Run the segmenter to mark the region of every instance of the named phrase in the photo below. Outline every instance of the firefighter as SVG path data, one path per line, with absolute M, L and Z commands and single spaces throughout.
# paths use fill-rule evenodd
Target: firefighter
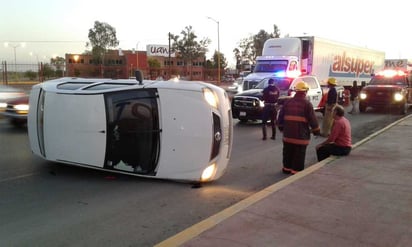
M 329 89 L 327 93 L 327 97 L 325 107 L 325 112 L 323 120 L 322 127 L 321 135 L 324 137 L 328 137 L 330 133 L 333 122 L 333 117 L 332 113 L 333 109 L 337 104 L 338 95 L 335 87 L 337 84 L 337 82 L 335 78 L 331 77 L 327 81 Z
M 282 172 L 286 174 L 295 174 L 300 171 L 304 170 L 304 165 L 306 153 L 306 148 L 310 141 L 310 136 L 311 132 L 315 135 L 320 135 L 320 130 L 313 106 L 309 100 L 307 100 L 306 96 L 309 86 L 304 82 L 302 81 L 297 83 L 295 89 L 296 93 L 293 98 L 286 101 L 279 111 L 278 122 L 278 129 L 283 132 L 283 165 Z

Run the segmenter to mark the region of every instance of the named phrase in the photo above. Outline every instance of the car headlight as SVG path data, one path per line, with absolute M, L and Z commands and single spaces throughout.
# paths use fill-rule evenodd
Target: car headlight
M 398 92 L 394 94 L 394 100 L 397 101 L 402 101 L 404 98 L 402 94 Z
M 264 106 L 264 101 L 259 101 L 259 106 L 263 108 Z
M 203 182 L 208 181 L 212 179 L 216 172 L 216 165 L 215 163 L 211 165 L 204 169 L 203 173 L 202 171 L 201 180 Z
M 361 99 L 363 100 L 367 98 L 367 94 L 365 93 L 360 93 L 360 96 L 359 94 L 360 99 Z
M 15 109 L 17 113 L 22 114 L 27 114 L 29 110 L 29 105 L 27 104 L 18 104 L 20 105 L 15 105 L 14 108 Z
M 0 103 L 0 108 L 6 108 L 7 107 L 7 103 L 1 102 Z
M 210 105 L 215 108 L 217 108 L 218 104 L 218 99 L 215 93 L 209 88 L 203 88 L 203 95 L 205 99 L 208 103 Z

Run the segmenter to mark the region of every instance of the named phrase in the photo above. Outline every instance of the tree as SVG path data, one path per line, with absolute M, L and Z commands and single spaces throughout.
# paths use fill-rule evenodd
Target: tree
M 30 78 L 28 79 L 32 81 L 37 77 L 37 73 L 32 71 L 33 70 L 29 70 L 24 73 L 25 77 L 26 77 Z
M 219 53 L 220 52 L 216 51 L 215 52 L 213 55 L 213 68 L 217 69 L 218 68 L 218 64 L 219 58 L 218 59 Z M 226 59 L 222 53 L 220 53 L 220 66 L 222 69 L 223 70 L 227 67 L 227 63 Z
M 169 37 L 173 42 L 171 46 L 172 50 L 176 52 L 178 57 L 182 58 L 186 66 L 192 64 L 193 60 L 205 56 L 206 52 L 208 51 L 207 47 L 211 42 L 209 38 L 204 38 L 198 42 L 196 39 L 197 37 L 191 26 L 186 26 L 184 30 L 181 32 L 182 38 L 178 35 L 176 35 L 169 33 Z M 191 70 L 190 72 L 190 78 L 191 76 Z
M 148 58 L 147 63 L 148 61 L 149 71 L 150 77 L 153 78 L 159 76 L 159 74 L 158 73 L 161 67 L 161 65 L 159 61 L 157 60 L 152 58 Z
M 65 58 L 57 56 L 58 57 L 52 58 L 50 60 L 50 64 L 55 67 L 56 71 L 56 76 L 60 76 L 59 77 L 63 76 L 63 69 L 65 65 Z
M 258 33 L 247 38 L 242 39 L 239 43 L 239 49 L 237 48 L 233 50 L 236 58 L 237 67 L 241 65 L 243 60 L 246 60 L 250 62 L 254 63 L 256 57 L 262 55 L 263 47 L 265 41 L 270 38 L 280 38 L 280 31 L 276 24 L 272 27 L 274 28 L 273 33 L 268 33 L 264 30 L 260 30 Z
M 50 64 L 47 63 L 43 65 L 43 76 L 48 79 L 54 77 L 55 73 L 54 69 L 52 68 Z
M 91 46 L 92 50 L 93 60 L 98 64 L 104 64 L 104 57 L 106 53 L 109 48 L 115 48 L 119 45 L 119 41 L 117 40 L 116 33 L 116 29 L 108 24 L 103 22 L 95 21 L 93 29 L 89 29 L 88 37 L 90 42 L 85 43 L 87 48 Z M 102 68 L 101 73 L 103 77 L 103 70 Z

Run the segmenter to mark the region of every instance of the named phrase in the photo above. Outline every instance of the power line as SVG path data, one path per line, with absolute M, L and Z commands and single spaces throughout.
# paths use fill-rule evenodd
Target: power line
M 19 43 L 23 42 L 24 43 L 79 43 L 90 42 L 88 41 L 76 41 L 72 40 L 62 41 L 41 41 L 37 40 L 33 41 L 17 40 L 2 40 L 1 42 Z

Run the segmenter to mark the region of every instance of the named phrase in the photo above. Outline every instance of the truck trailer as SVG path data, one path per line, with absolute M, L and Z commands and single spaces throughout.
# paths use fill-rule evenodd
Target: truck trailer
M 301 75 L 312 75 L 317 77 L 322 84 L 326 84 L 328 77 L 335 77 L 340 85 L 347 87 L 352 86 L 354 80 L 359 84 L 363 82 L 368 82 L 373 74 L 383 69 L 385 60 L 385 53 L 381 51 L 371 49 L 347 44 L 313 36 L 304 36 L 302 37 L 272 38 L 266 41 L 262 52 L 262 56 L 257 56 L 255 66 L 253 72 L 244 78 L 244 90 L 252 88 L 262 79 L 270 76 L 289 77 L 295 77 Z

